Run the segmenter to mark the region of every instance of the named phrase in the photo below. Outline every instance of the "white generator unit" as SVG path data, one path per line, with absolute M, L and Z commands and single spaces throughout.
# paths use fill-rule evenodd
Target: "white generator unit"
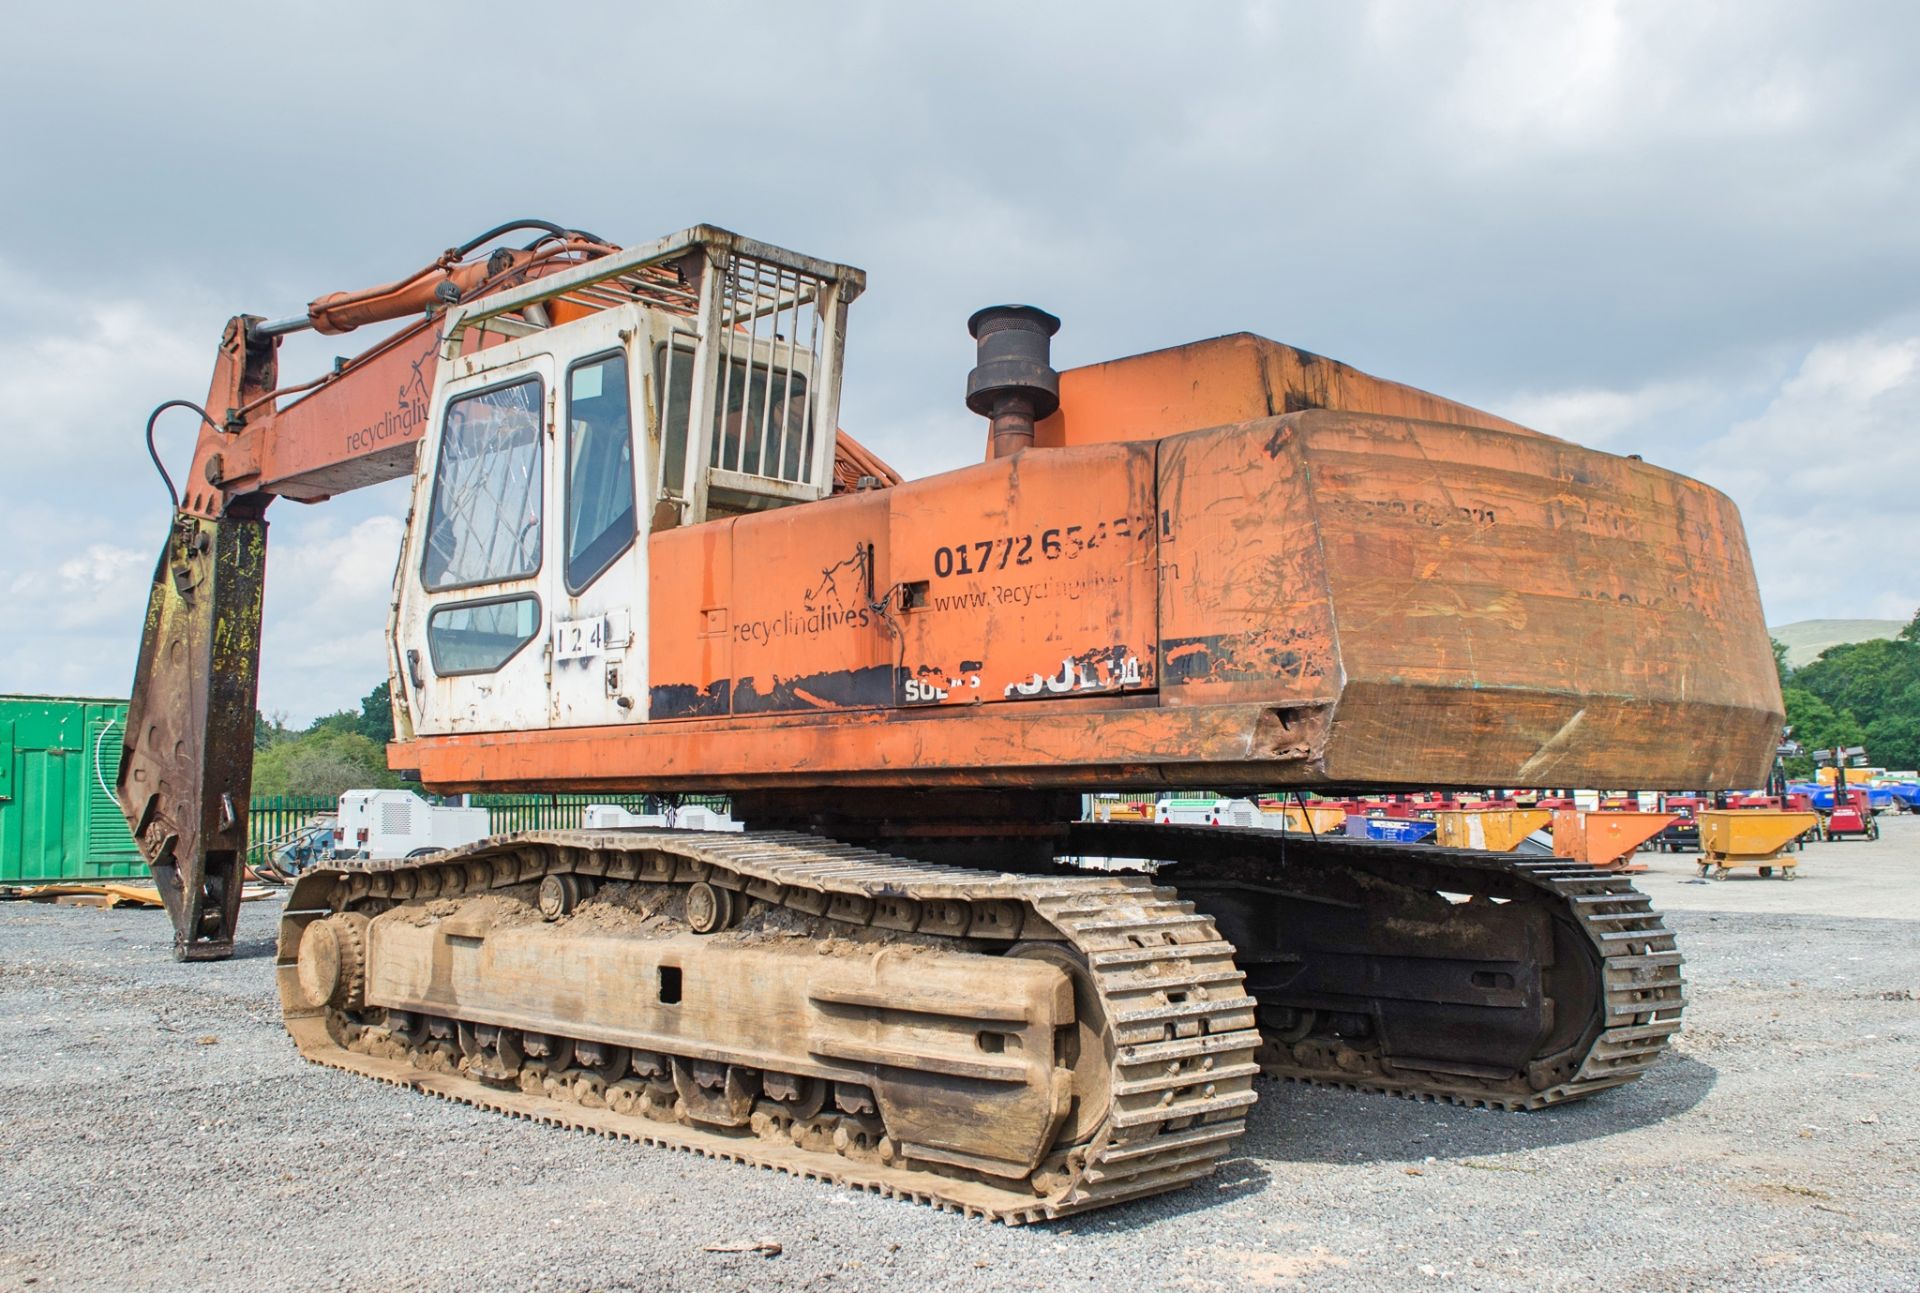
M 489 812 L 483 807 L 433 806 L 418 794 L 404 789 L 348 790 L 340 796 L 333 841 L 334 858 L 384 860 L 419 856 L 476 842 L 490 835 Z
M 640 828 L 740 832 L 744 826 L 729 815 L 696 805 L 668 809 L 663 813 L 652 814 L 634 813 L 615 805 L 589 805 L 584 809 L 582 829 L 635 829 Z
M 1247 799 L 1213 798 L 1170 798 L 1157 800 L 1154 811 L 1154 822 L 1161 824 L 1180 825 L 1229 826 L 1278 829 L 1278 823 L 1284 820 L 1264 813 L 1254 801 Z

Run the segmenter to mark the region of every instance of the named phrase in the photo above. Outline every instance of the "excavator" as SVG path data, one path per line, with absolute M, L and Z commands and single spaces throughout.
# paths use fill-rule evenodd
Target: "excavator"
M 963 400 L 987 425 L 977 464 L 908 481 L 839 428 L 843 346 L 864 273 L 704 225 L 631 248 L 549 221 L 513 221 L 466 241 L 401 281 L 226 325 L 203 406 L 199 431 L 152 584 L 116 789 L 189 961 L 232 953 L 245 854 L 269 506 L 412 478 L 390 609 L 391 765 L 432 792 L 723 793 L 746 830 L 534 830 L 402 861 L 339 861 L 303 873 L 284 906 L 274 962 L 286 1026 L 300 1054 L 321 1064 L 520 1117 L 759 1166 L 1010 1223 L 1042 1221 L 1182 1187 L 1234 1152 L 1262 1076 L 1501 1109 L 1543 1109 L 1632 1082 L 1662 1053 L 1685 1005 L 1676 939 L 1624 876 L 1566 861 L 1313 834 L 1086 820 L 1082 796 L 1102 790 L 1296 793 L 1537 786 L 1745 787 L 1766 776 L 1782 703 L 1740 516 L 1725 495 L 1638 459 L 1589 450 L 1449 400 L 1245 332 L 1057 372 L 1054 316 L 1027 305 L 979 310 Z M 387 323 L 392 334 L 309 381 L 281 380 L 281 339 Z

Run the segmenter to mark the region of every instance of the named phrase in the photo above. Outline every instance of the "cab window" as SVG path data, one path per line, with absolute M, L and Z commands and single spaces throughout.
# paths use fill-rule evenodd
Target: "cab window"
M 427 639 L 434 673 L 441 677 L 497 671 L 537 634 L 541 620 L 539 601 L 532 595 L 440 606 L 429 615 Z
M 542 384 L 537 376 L 454 399 L 446 409 L 421 572 L 426 589 L 435 591 L 526 577 L 537 573 L 541 564 Z
M 568 375 L 567 496 L 565 508 L 565 576 L 568 592 L 579 593 L 632 544 L 636 523 L 632 439 L 627 367 L 624 354 L 614 353 L 582 361 L 571 368 Z

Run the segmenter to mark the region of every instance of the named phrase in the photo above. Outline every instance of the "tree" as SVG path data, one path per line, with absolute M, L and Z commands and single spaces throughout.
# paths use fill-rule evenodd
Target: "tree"
M 256 717 L 254 733 L 254 747 L 256 754 L 293 735 L 286 725 L 284 712 L 269 714 L 256 709 Z
M 1773 652 L 1777 675 L 1783 691 L 1788 685 L 1792 670 L 1787 658 L 1788 649 L 1786 645 L 1778 640 L 1769 638 Z
M 1808 751 L 1865 744 L 1866 732 L 1850 713 L 1838 712 L 1818 695 L 1798 686 L 1790 686 L 1784 692 L 1787 721 L 1797 742 Z M 1814 759 L 1810 754 L 1787 760 L 1786 770 L 1789 776 L 1801 778 L 1813 775 Z
M 1793 684 L 1817 694 L 1837 710 L 1850 712 L 1865 722 L 1879 716 L 1885 706 L 1911 682 L 1920 680 L 1920 646 L 1906 641 L 1878 639 L 1829 648 L 1812 663 L 1794 672 Z
M 253 791 L 257 794 L 336 797 L 346 789 L 398 786 L 399 780 L 386 768 L 384 749 L 357 732 L 320 729 L 283 741 L 255 758 Z
M 383 745 L 394 740 L 393 716 L 389 682 L 382 680 L 361 702 L 361 713 L 357 730 L 370 739 Z
M 1908 769 L 1920 766 L 1920 611 L 1916 613 L 1895 639 L 1866 641 L 1828 648 L 1811 664 L 1791 672 L 1787 689 L 1789 722 L 1795 724 L 1794 738 L 1810 750 L 1837 745 L 1863 745 L 1870 762 L 1881 767 Z M 1806 776 L 1811 766 L 1810 760 L 1794 760 L 1789 773 Z
M 353 711 L 344 709 L 316 718 L 307 730 L 308 734 L 327 732 L 358 732 L 360 728 L 360 716 Z
M 388 683 L 382 682 L 361 701 L 358 711 L 345 709 L 317 718 L 303 733 L 288 730 L 280 716 L 256 716 L 253 790 L 255 794 L 336 797 L 346 789 L 396 787 L 402 783 L 386 766 L 385 744 L 393 738 Z
M 1890 699 L 1880 714 L 1867 724 L 1865 745 L 1875 763 L 1890 769 L 1912 770 L 1920 767 L 1920 681 L 1911 683 Z

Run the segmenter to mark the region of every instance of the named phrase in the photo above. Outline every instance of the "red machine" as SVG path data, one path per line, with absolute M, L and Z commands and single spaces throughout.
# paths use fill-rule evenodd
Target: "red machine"
M 1820 832 L 1822 838 L 1829 841 L 1850 838 L 1878 839 L 1880 833 L 1877 819 L 1871 811 L 1868 793 L 1864 788 L 1836 788 L 1834 795 L 1834 806 L 1823 814 Z
M 1869 793 L 1864 786 L 1852 787 L 1848 785 L 1848 765 L 1865 765 L 1866 749 L 1855 746 L 1814 751 L 1816 761 L 1834 769 L 1833 805 L 1823 813 L 1821 837 L 1827 840 L 1850 838 L 1878 839 L 1878 824 L 1872 812 Z
M 1661 810 L 1675 815 L 1675 820 L 1660 832 L 1651 843 L 1656 850 L 1666 852 L 1696 851 L 1700 848 L 1698 813 L 1713 806 L 1711 797 L 1691 795 L 1666 795 L 1661 797 Z

